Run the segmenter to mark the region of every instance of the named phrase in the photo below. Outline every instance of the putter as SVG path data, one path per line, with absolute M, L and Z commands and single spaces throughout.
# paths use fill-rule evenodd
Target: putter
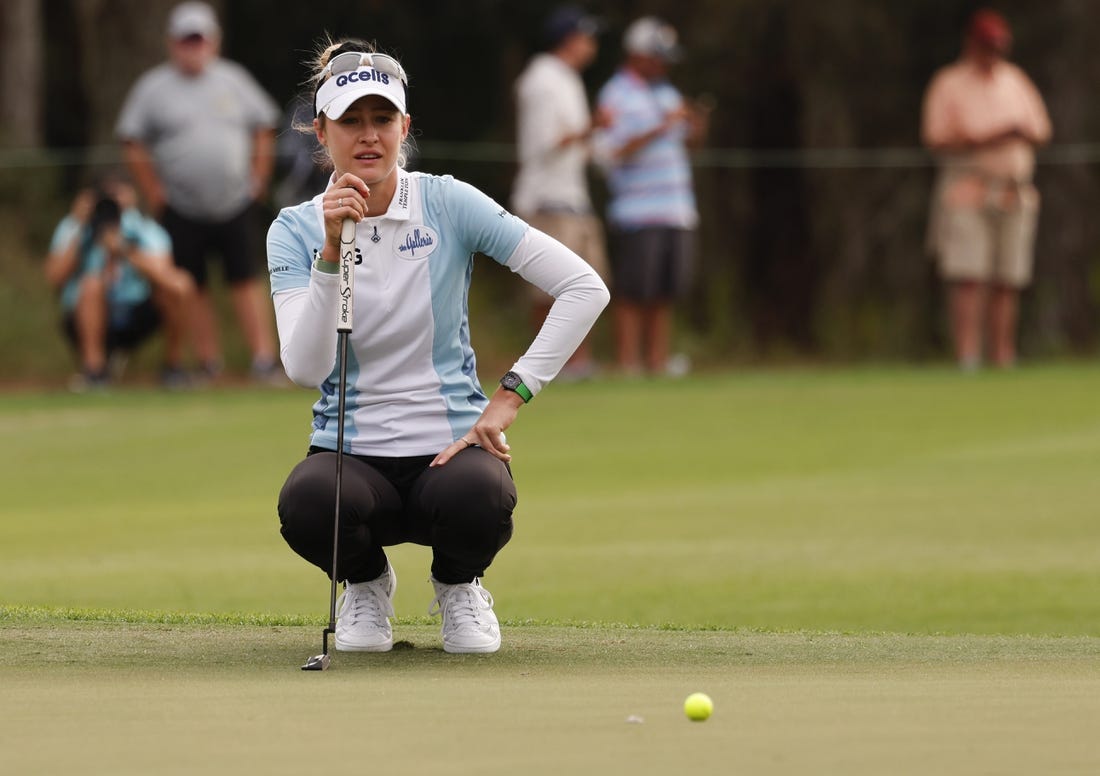
M 322 653 L 310 657 L 301 669 L 307 671 L 324 671 L 331 665 L 328 651 L 328 636 L 335 633 L 337 586 L 337 568 L 340 522 L 340 506 L 342 491 L 342 472 L 344 437 L 348 340 L 353 324 L 353 277 L 355 260 L 356 224 L 352 219 L 346 219 L 342 222 L 340 261 L 340 307 L 337 321 L 339 370 L 337 446 L 336 453 L 334 527 L 333 554 L 329 608 L 329 621 L 322 634 Z

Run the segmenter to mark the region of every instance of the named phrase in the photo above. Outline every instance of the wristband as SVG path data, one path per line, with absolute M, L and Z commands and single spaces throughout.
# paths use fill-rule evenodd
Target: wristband
M 321 256 L 320 252 L 314 251 L 315 260 L 313 264 L 314 268 L 319 271 L 328 274 L 339 274 L 339 263 L 325 261 Z

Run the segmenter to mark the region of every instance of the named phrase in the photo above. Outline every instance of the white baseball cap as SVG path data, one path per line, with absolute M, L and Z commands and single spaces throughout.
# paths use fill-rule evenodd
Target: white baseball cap
M 369 95 L 379 95 L 390 101 L 401 114 L 406 114 L 406 91 L 407 79 L 404 70 L 398 62 L 387 54 L 356 52 L 343 52 L 330 61 L 328 77 L 317 90 L 315 102 L 316 115 L 323 113 L 330 119 L 337 120 L 356 100 Z
M 677 31 L 670 25 L 656 17 L 646 16 L 636 20 L 624 32 L 623 47 L 629 53 L 656 57 L 673 63 L 681 58 L 682 51 L 678 43 Z
M 190 0 L 177 5 L 171 12 L 168 23 L 168 36 L 175 40 L 180 40 L 194 35 L 198 35 L 208 39 L 214 39 L 220 37 L 221 31 L 215 11 L 209 4 L 196 0 Z

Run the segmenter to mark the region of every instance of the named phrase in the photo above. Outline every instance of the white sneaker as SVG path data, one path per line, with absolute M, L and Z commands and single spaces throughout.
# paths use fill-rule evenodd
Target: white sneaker
M 335 635 L 335 648 L 340 651 L 386 652 L 393 648 L 392 628 L 388 617 L 394 616 L 392 600 L 397 585 L 396 574 L 388 565 L 386 571 L 376 579 L 366 582 L 346 584 L 340 602 Z
M 498 620 L 492 609 L 493 599 L 490 593 L 481 586 L 479 579 L 475 578 L 472 582 L 450 585 L 441 583 L 432 578 L 436 596 L 428 610 L 429 615 L 441 614 L 443 646 L 446 652 L 459 654 L 474 653 L 492 653 L 497 651 L 502 643 Z

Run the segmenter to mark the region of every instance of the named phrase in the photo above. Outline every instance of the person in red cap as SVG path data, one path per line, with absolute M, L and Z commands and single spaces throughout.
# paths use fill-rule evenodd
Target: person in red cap
M 1011 29 L 1002 15 L 984 8 L 971 16 L 960 59 L 936 72 L 923 98 L 922 141 L 937 157 L 941 171 L 934 191 L 929 229 L 929 247 L 938 262 L 939 272 L 947 287 L 955 355 L 961 368 L 968 371 L 979 368 L 985 355 L 996 366 L 1009 367 L 1016 363 L 1016 334 L 1020 291 L 1031 282 L 1039 199 L 1033 181 L 1036 148 L 1050 141 L 1051 123 L 1039 91 L 1023 70 L 1006 60 L 1012 45 Z

